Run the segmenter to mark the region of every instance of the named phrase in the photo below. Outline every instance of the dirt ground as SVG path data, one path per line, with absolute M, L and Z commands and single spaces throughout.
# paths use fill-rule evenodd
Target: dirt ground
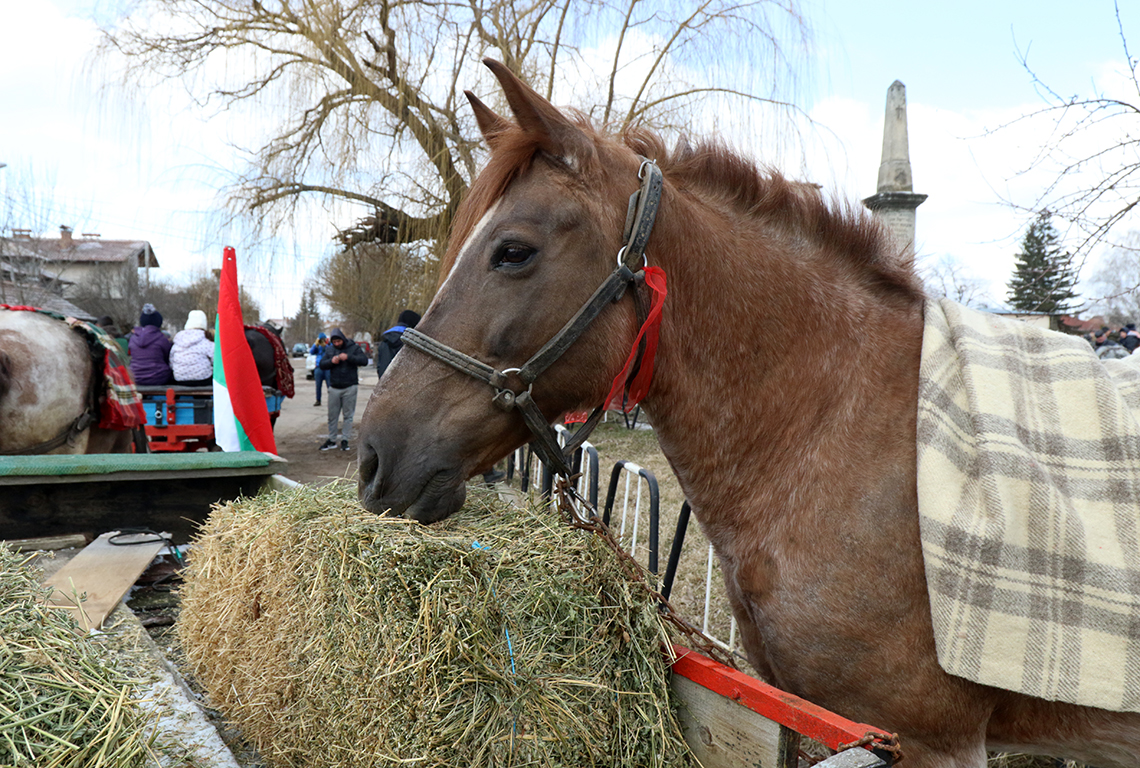
M 318 449 L 327 436 L 327 398 L 322 395 L 322 406 L 314 406 L 316 389 L 314 381 L 305 379 L 304 358 L 292 358 L 294 369 L 295 397 L 285 400 L 274 430 L 279 455 L 290 463 L 283 474 L 300 483 L 324 483 L 336 478 L 353 477 L 356 472 L 356 435 L 358 426 L 377 380 L 375 369 L 371 366 L 359 369 L 360 382 L 354 424 L 354 436 L 347 453 L 337 449 L 323 452 Z

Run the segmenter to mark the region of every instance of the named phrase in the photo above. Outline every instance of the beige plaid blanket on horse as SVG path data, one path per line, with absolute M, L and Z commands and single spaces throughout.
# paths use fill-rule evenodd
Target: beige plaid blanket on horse
M 921 536 L 939 663 L 948 672 L 977 682 L 1046 699 L 1122 711 L 1140 711 L 1140 353 L 1122 361 L 1098 361 L 1086 341 L 969 309 L 943 299 L 926 303 L 918 414 L 918 489 Z

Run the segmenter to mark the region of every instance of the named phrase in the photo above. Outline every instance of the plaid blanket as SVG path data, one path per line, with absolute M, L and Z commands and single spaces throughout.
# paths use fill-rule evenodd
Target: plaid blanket
M 1042 698 L 1121 711 L 1140 711 L 1140 356 L 1101 363 L 1083 340 L 968 309 L 947 300 L 927 302 L 921 364 L 918 421 L 918 490 L 921 537 L 939 662 L 947 672 L 973 681 Z
M 98 390 L 99 421 L 97 426 L 104 429 L 126 430 L 146 424 L 146 416 L 141 397 L 138 393 L 129 366 L 129 361 L 118 342 L 103 329 L 97 325 L 73 318 L 67 318 L 70 327 L 87 335 L 89 345 L 102 351 L 102 385 Z

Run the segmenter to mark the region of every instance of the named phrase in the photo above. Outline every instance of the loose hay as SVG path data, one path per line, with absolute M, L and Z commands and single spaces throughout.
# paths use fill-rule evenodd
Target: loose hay
M 463 512 L 433 526 L 371 515 L 359 508 L 354 485 L 342 483 L 246 499 L 217 508 L 194 545 L 184 589 L 179 631 L 190 664 L 213 701 L 274 766 L 362 767 L 403 763 L 416 766 L 669 766 L 694 764 L 674 719 L 659 642 L 666 638 L 655 607 L 644 591 L 629 582 L 599 537 L 565 527 L 550 511 L 514 509 L 489 494 L 471 494 Z
M 143 765 L 151 747 L 147 718 L 132 699 L 133 682 L 107 664 L 100 650 L 77 632 L 76 622 L 68 612 L 45 607 L 43 602 L 48 593 L 27 565 L 27 558 L 19 556 L 7 546 L 0 543 L 0 765 L 45 768 L 130 768 Z

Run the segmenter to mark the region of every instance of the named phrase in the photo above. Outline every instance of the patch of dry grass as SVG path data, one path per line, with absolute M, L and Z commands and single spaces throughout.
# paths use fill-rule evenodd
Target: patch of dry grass
M 0 542 L 0 765 L 42 768 L 131 768 L 141 766 L 154 749 L 147 718 L 134 701 L 134 682 L 117 670 L 95 644 L 79 633 L 74 619 L 69 612 L 46 607 L 43 602 L 51 590 L 42 586 L 35 572 L 27 566 L 28 560 Z

